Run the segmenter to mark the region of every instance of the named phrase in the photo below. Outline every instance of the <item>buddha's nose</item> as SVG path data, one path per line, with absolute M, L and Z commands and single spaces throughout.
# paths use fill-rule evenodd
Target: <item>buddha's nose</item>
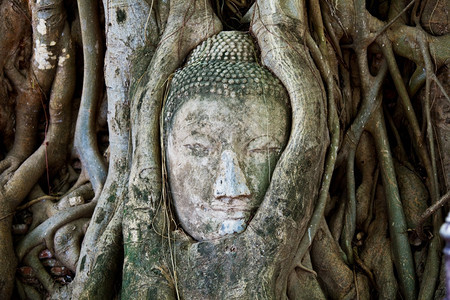
M 215 198 L 234 198 L 242 196 L 250 196 L 250 191 L 248 187 L 246 182 L 245 177 L 240 167 L 235 152 L 228 150 L 222 151 L 218 175 L 215 182 L 214 189 L 214 194 Z

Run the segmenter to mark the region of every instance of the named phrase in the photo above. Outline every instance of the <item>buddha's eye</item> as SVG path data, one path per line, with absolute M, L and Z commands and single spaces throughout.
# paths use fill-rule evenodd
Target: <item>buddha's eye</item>
M 268 153 L 274 153 L 279 154 L 281 151 L 281 147 L 271 146 L 273 147 L 268 146 L 266 147 L 262 147 L 250 149 L 249 150 L 250 153 L 263 153 L 261 154 Z
M 210 148 L 205 145 L 198 143 L 193 143 L 191 144 L 186 144 L 183 146 L 187 148 L 188 149 L 189 149 L 191 155 L 196 156 L 204 157 L 210 153 Z
M 276 139 L 272 138 L 269 136 L 261 136 L 254 139 L 253 139 L 248 143 L 247 148 L 248 153 L 253 154 L 280 154 L 282 149 L 279 143 Z

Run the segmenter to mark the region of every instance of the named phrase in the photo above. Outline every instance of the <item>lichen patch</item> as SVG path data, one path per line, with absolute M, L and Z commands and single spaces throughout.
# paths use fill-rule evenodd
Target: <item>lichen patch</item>
M 59 57 L 58 64 L 61 68 L 62 67 L 65 61 L 70 58 L 70 55 L 68 54 L 64 55 L 62 55 Z
M 46 21 L 43 19 L 39 19 L 39 22 L 36 28 L 37 28 L 37 30 L 40 34 L 45 35 L 47 33 L 46 26 Z
M 56 56 L 54 56 L 52 52 L 47 50 L 47 45 L 43 44 L 38 40 L 36 40 L 34 52 L 35 56 L 35 60 L 38 65 L 38 68 L 42 70 L 51 69 L 55 66 L 49 61 L 52 59 L 56 60 Z

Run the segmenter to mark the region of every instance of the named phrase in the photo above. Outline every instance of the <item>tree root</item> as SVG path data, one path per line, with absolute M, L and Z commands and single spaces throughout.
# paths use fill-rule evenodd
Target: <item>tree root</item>
M 54 255 L 62 264 L 73 272 L 75 272 L 77 264 L 80 254 L 81 243 L 85 234 L 87 227 L 89 224 L 90 218 L 81 218 L 65 225 L 60 228 L 55 232 L 54 239 Z
M 344 150 L 346 145 L 348 145 L 347 168 L 347 203 L 345 215 L 345 220 L 342 235 L 341 243 L 344 250 L 350 263 L 352 263 L 353 251 L 351 243 L 356 229 L 356 193 L 355 184 L 354 165 L 356 149 L 364 129 L 374 111 L 380 107 L 382 98 L 379 94 L 382 83 L 386 75 L 387 67 L 384 62 L 375 79 L 369 75 L 367 75 L 366 80 L 372 83 L 370 90 L 365 90 L 363 87 L 363 95 L 361 107 L 355 120 L 347 132 L 343 147 Z M 368 69 L 366 58 L 361 56 L 365 52 L 361 51 L 358 58 L 360 69 Z M 367 82 L 362 85 L 368 87 L 370 83 Z M 347 136 L 349 142 L 345 143 Z
M 18 280 L 16 280 L 17 289 L 19 294 L 20 299 L 40 300 L 42 300 L 42 295 L 35 289 L 33 287 L 23 283 Z
M 425 99 L 423 107 L 424 113 L 424 119 L 426 123 L 426 133 L 429 151 L 429 155 L 431 160 L 431 165 L 427 171 L 431 199 L 433 204 L 438 203 L 439 199 L 439 187 L 436 163 L 436 155 L 435 151 L 433 131 L 431 123 L 430 100 L 431 74 L 433 74 L 431 56 L 428 49 L 429 45 L 424 39 L 419 39 L 419 43 L 425 64 L 426 75 L 425 94 Z M 435 290 L 439 276 L 439 268 L 442 243 L 439 234 L 439 230 L 442 223 L 442 211 L 437 211 L 433 216 L 433 234 L 434 236 L 430 242 L 428 249 L 428 254 L 419 294 L 419 299 L 430 299 L 434 296 Z
M 428 191 L 418 175 L 405 166 L 395 161 L 394 164 L 397 177 L 402 204 L 405 214 L 408 229 L 413 229 L 417 227 L 420 217 L 427 207 L 430 197 Z
M 120 202 L 116 212 L 101 237 L 102 243 L 97 247 L 98 255 L 94 258 L 96 259 L 92 266 L 93 267 L 85 266 L 89 279 L 85 282 L 85 286 L 81 285 L 81 287 L 85 287 L 81 291 L 80 299 L 110 298 L 114 296 L 114 282 L 118 279 L 116 275 L 122 266 L 122 246 L 122 232 L 123 202 Z M 80 265 L 80 271 L 83 272 L 82 265 Z M 81 255 L 81 260 L 86 257 Z M 78 292 L 73 294 L 77 296 Z
M 91 183 L 86 183 L 69 192 L 58 201 L 55 205 L 55 210 L 60 211 L 70 207 L 76 206 L 92 200 L 95 196 Z
M 38 257 L 40 252 L 45 249 L 45 245 L 38 245 L 32 249 L 24 258 L 24 263 L 31 267 L 34 271 L 36 277 L 39 281 L 50 294 L 54 291 L 57 285 L 53 279 L 48 273 L 42 264 Z
M 391 238 L 392 251 L 395 265 L 399 276 L 400 285 L 403 295 L 408 299 L 416 299 L 416 286 L 413 260 L 408 238 L 407 231 L 406 221 L 401 202 L 396 179 L 395 172 L 387 138 L 386 130 L 382 114 L 381 108 L 378 108 L 370 127 L 370 131 L 374 137 L 377 154 L 380 166 L 380 170 L 388 208 L 389 231 Z
M 337 299 L 342 299 L 347 295 L 352 293 L 353 279 L 353 275 L 351 270 L 344 262 L 340 254 L 339 245 L 334 240 L 324 219 L 322 219 L 321 226 L 313 243 L 311 253 L 312 264 L 318 275 L 319 280 L 324 288 L 327 296 Z
M 16 249 L 17 257 L 21 260 L 30 250 L 44 241 L 45 244 L 50 251 L 54 253 L 53 241 L 55 232 L 61 227 L 66 224 L 77 219 L 91 216 L 96 204 L 96 200 L 86 204 L 69 208 L 54 215 L 38 226 L 31 232 L 17 245 Z
M 418 221 L 416 226 L 415 231 L 422 231 L 423 233 L 423 227 L 426 220 L 442 208 L 446 204 L 450 201 L 450 192 L 447 192 L 443 197 L 442 195 L 441 199 L 429 207 L 424 211 L 420 217 L 419 221 Z
M 15 142 L 6 159 L 3 163 L 1 178 L 2 184 L 2 192 L 0 200 L 3 211 L 6 207 L 8 211 L 13 211 L 26 196 L 38 180 L 45 170 L 46 164 L 45 160 L 47 144 L 52 147 L 53 139 L 59 139 L 53 134 L 58 132 L 56 124 L 51 124 L 49 130 L 49 138 L 47 135 L 43 145 L 33 153 L 35 145 L 39 112 L 56 72 L 56 81 L 65 79 L 64 77 L 69 74 L 74 62 L 73 57 L 64 61 L 57 67 L 45 59 L 45 63 L 49 63 L 49 68 L 40 69 L 43 48 L 36 46 L 39 43 L 47 41 L 54 49 L 60 36 L 64 23 L 60 24 L 58 17 L 63 16 L 62 7 L 62 1 L 59 1 L 60 6 L 56 5 L 50 10 L 42 10 L 38 3 L 32 7 L 34 33 L 32 38 L 36 45 L 31 65 L 25 72 L 26 76 L 21 73 L 13 63 L 9 64 L 6 70 L 18 93 L 16 108 L 16 129 Z M 10 228 L 11 220 L 2 220 L 0 224 L 10 226 L 1 229 L 5 246 L 1 249 L 5 251 L 0 257 L 1 263 L 9 267 L 14 260 L 14 253 L 12 249 L 11 232 Z M 12 288 L 14 270 L 8 267 L 2 270 L 2 277 L 9 281 L 0 287 L 0 297 L 9 298 Z M 62 97 L 61 106 L 71 100 L 74 85 L 69 85 L 74 81 L 68 81 Z M 49 27 L 44 30 L 40 27 L 42 22 L 41 17 L 46 23 L 45 18 L 51 18 L 48 22 Z M 16 162 L 12 164 L 8 157 L 14 157 Z M 52 13 L 57 13 L 57 17 L 51 19 Z M 54 25 L 51 21 L 57 21 Z M 52 103 L 56 104 L 54 98 Z M 4 170 L 7 164 L 8 169 Z
M 288 299 L 326 299 L 321 287 L 320 286 L 318 281 L 317 274 L 303 271 L 295 268 L 289 276 L 288 282 L 287 293 Z M 311 260 L 308 252 L 302 263 L 307 266 L 306 268 L 312 269 Z
M 389 239 L 385 236 L 388 229 L 388 223 L 386 207 L 386 202 L 384 199 L 384 193 L 382 187 L 378 186 L 377 196 L 375 200 L 375 218 L 369 227 L 367 239 L 366 239 L 363 250 L 360 257 L 370 270 L 372 270 L 379 298 L 384 299 L 395 299 L 398 292 L 398 286 L 394 271 L 390 243 Z
M 366 231 L 366 227 L 365 224 L 369 224 L 371 220 L 372 195 L 376 185 L 376 180 L 375 176 L 377 163 L 372 138 L 368 132 L 363 132 L 358 145 L 356 153 L 356 164 L 362 175 L 362 180 L 356 191 L 356 227 Z
M 78 1 L 78 5 L 81 27 L 87 29 L 82 31 L 84 63 L 84 71 L 82 97 L 80 107 L 78 114 L 75 136 L 75 146 L 78 152 L 83 165 L 86 169 L 97 198 L 99 196 L 106 178 L 107 170 L 104 160 L 98 148 L 95 127 L 95 121 L 97 108 L 97 104 L 100 100 L 102 85 L 103 50 L 100 26 L 98 21 L 97 2 L 88 0 Z
M 318 200 L 312 216 L 309 222 L 307 233 L 303 237 L 299 244 L 297 252 L 294 258 L 295 266 L 303 267 L 301 262 L 307 250 L 311 245 L 318 230 L 320 225 L 320 221 L 323 217 L 332 176 L 334 168 L 338 149 L 340 128 L 336 108 L 335 101 L 336 97 L 334 91 L 335 86 L 333 80 L 328 55 L 326 60 L 323 56 L 326 53 L 321 53 L 316 44 L 310 35 L 306 33 L 306 42 L 312 54 L 315 63 L 319 66 L 319 70 L 327 85 L 328 97 L 328 126 L 331 132 L 331 144 L 328 151 L 325 163 L 325 168 Z M 321 20 L 317 20 L 317 22 L 321 22 Z M 322 50 L 327 52 L 327 49 Z

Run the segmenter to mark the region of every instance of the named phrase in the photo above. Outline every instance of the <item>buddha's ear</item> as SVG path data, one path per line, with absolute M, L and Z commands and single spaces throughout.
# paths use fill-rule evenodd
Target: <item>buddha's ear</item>
M 303 33 L 306 26 L 303 19 L 304 10 L 295 3 L 303 1 L 287 1 L 265 0 L 256 3 L 251 29 L 260 46 L 262 63 L 272 71 L 283 83 L 289 94 L 292 110 L 292 129 L 289 141 L 273 173 L 272 180 L 264 200 L 252 222 L 252 227 L 258 235 L 267 235 L 266 239 L 268 246 L 278 250 L 281 268 L 290 268 L 286 264 L 291 264 L 301 239 L 305 234 L 317 198 L 321 180 L 328 139 L 325 104 L 326 96 L 320 75 L 303 41 Z M 292 257 L 280 257 L 287 253 L 291 253 Z M 281 283 L 287 278 L 280 278 Z

